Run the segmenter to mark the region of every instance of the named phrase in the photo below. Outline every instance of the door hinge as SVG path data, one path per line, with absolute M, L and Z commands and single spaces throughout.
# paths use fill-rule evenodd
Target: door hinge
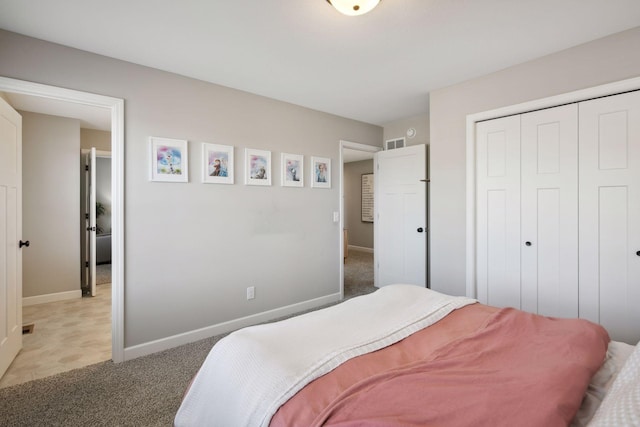
M 87 213 L 85 213 L 85 219 L 89 219 L 89 214 Z
M 85 171 L 89 171 L 89 165 L 85 165 Z
M 96 231 L 96 227 L 87 227 L 87 229 L 85 230 L 90 231 Z
M 89 261 L 85 262 L 85 267 L 87 267 L 88 269 L 89 265 L 89 262 L 87 262 Z

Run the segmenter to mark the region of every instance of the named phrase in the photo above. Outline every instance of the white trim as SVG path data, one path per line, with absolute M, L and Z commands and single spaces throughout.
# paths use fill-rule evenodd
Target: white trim
M 640 77 L 634 78 L 562 94 L 478 113 L 467 115 L 466 122 L 466 196 L 466 296 L 476 298 L 476 268 L 475 264 L 476 256 L 475 247 L 476 243 L 475 204 L 476 199 L 475 162 L 475 126 L 477 122 L 557 106 L 615 94 L 640 89 Z
M 254 325 L 307 310 L 317 308 L 327 304 L 331 304 L 339 301 L 343 298 L 340 292 L 322 297 L 263 312 L 191 331 L 130 347 L 127 347 L 124 351 L 124 360 L 129 360 L 172 348 L 232 331 L 249 326 Z
M 70 102 L 97 107 L 108 108 L 111 112 L 112 176 L 112 301 L 112 358 L 114 362 L 120 362 L 124 360 L 124 100 L 116 98 L 36 83 L 13 79 L 0 76 L 0 92 L 16 93 Z
M 344 234 L 343 230 L 345 225 L 344 221 L 344 155 L 343 153 L 344 149 L 349 149 L 374 153 L 381 152 L 383 148 L 370 145 L 347 141 L 345 140 L 340 140 L 339 145 L 339 205 L 340 219 L 339 224 L 340 226 L 338 231 L 339 235 L 339 258 L 340 298 L 344 298 Z
M 361 251 L 361 252 L 374 253 L 374 249 L 372 248 L 364 247 L 353 245 L 348 245 L 348 249 L 350 250 Z
M 112 152 L 110 151 L 96 150 L 96 157 L 105 158 L 111 158 L 112 154 Z M 91 152 L 91 149 L 82 148 L 81 150 L 81 154 L 87 154 Z
M 74 290 L 72 291 L 67 291 L 63 292 L 40 295 L 29 297 L 23 297 L 22 302 L 23 307 L 53 302 L 82 298 L 82 290 Z

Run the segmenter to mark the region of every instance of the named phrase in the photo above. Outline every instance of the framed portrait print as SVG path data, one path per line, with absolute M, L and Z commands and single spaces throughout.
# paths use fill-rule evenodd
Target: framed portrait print
M 374 221 L 374 173 L 370 173 L 366 174 L 361 174 L 361 221 L 373 223 Z
M 282 153 L 281 157 L 282 159 L 281 168 L 282 172 L 281 185 L 288 187 L 304 187 L 304 156 L 294 154 Z
M 271 152 L 262 150 L 251 149 L 247 148 L 245 151 L 245 185 L 271 186 Z
M 316 188 L 331 188 L 331 158 L 315 157 L 311 157 L 311 187 Z
M 202 145 L 202 183 L 227 184 L 234 184 L 234 146 L 221 145 L 204 143 Z
M 150 180 L 160 182 L 188 182 L 188 146 L 186 140 L 181 140 L 157 137 L 150 137 Z

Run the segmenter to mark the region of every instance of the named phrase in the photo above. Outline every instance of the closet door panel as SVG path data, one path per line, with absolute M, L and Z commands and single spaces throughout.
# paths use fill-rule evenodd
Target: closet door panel
M 521 140 L 522 242 L 522 309 L 543 315 L 561 317 L 578 317 L 578 129 L 578 111 L 576 103 L 524 114 L 521 119 L 522 135 Z
M 509 306 L 519 308 L 521 296 L 520 287 L 520 116 L 513 116 L 479 123 L 476 125 L 477 145 L 477 161 L 476 166 L 477 182 L 477 281 L 478 299 L 483 303 L 501 307 Z
M 633 92 L 579 103 L 580 133 L 580 195 L 580 221 L 579 225 L 580 241 L 580 316 L 601 324 L 608 330 L 612 338 L 634 344 L 640 340 L 640 258 L 637 254 L 640 249 L 640 92 Z

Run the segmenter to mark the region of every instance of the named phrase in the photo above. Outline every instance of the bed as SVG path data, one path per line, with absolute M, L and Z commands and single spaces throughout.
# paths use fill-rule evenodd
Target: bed
M 640 425 L 640 349 L 627 344 L 611 342 L 604 328 L 585 320 L 548 318 L 509 308 L 501 309 L 480 304 L 470 298 L 449 296 L 412 285 L 393 285 L 331 307 L 281 321 L 242 329 L 225 337 L 214 346 L 187 391 L 174 421 L 176 426 L 413 426 L 568 426 Z

